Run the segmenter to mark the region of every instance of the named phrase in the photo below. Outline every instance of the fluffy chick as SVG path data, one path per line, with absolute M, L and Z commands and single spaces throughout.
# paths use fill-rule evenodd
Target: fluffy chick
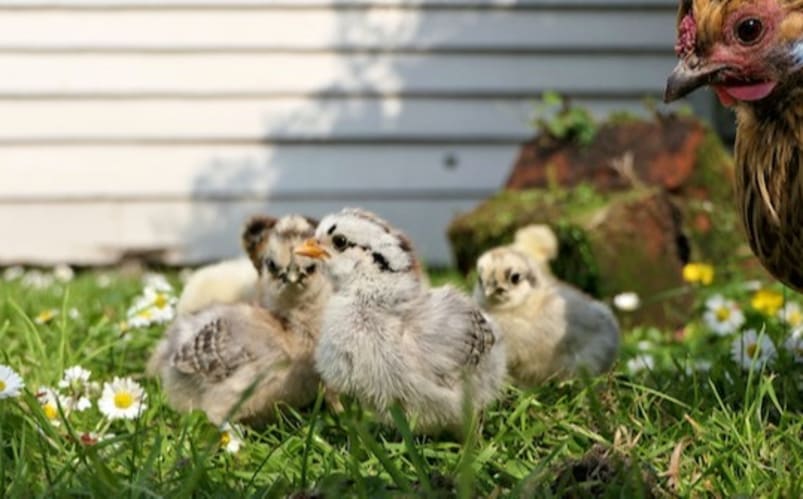
M 329 284 L 317 270 L 317 261 L 293 254 L 293 248 L 312 235 L 313 226 L 304 217 L 286 217 L 278 221 L 266 218 L 255 218 L 248 225 L 244 238 L 248 252 L 259 273 L 259 285 L 256 292 L 261 304 L 219 304 L 208 307 L 197 313 L 179 317 L 170 327 L 151 358 L 149 371 L 160 376 L 170 404 L 179 411 L 202 409 L 213 423 L 219 424 L 230 418 L 256 425 L 264 424 L 273 418 L 278 403 L 299 407 L 312 402 L 316 396 L 320 378 L 314 368 L 313 353 L 320 330 L 322 311 L 330 292 Z
M 284 308 L 292 304 L 281 303 L 283 292 L 291 288 L 292 281 L 304 279 L 308 271 L 315 272 L 315 265 L 309 268 L 300 268 L 292 252 L 293 248 L 288 236 L 294 233 L 313 233 L 317 224 L 316 220 L 296 214 L 292 214 L 278 219 L 267 216 L 255 216 L 248 220 L 241 235 L 241 243 L 247 257 L 226 260 L 200 268 L 193 273 L 183 289 L 177 308 L 178 315 L 186 315 L 200 311 L 214 304 L 257 302 L 274 311 L 280 306 Z
M 565 379 L 584 369 L 590 374 L 598 374 L 608 370 L 616 359 L 619 342 L 619 329 L 616 319 L 608 307 L 573 288 L 545 274 L 538 264 L 522 252 L 510 247 L 502 247 L 488 251 L 480 257 L 477 264 L 478 282 L 475 288 L 475 298 L 481 306 L 499 325 L 504 335 L 509 373 L 516 384 L 523 387 L 533 386 L 552 378 Z
M 244 257 L 223 261 L 202 267 L 193 272 L 183 289 L 177 305 L 177 315 L 187 315 L 200 311 L 214 304 L 249 302 L 255 298 L 258 275 L 249 258 Z
M 523 227 L 517 230 L 515 234 L 512 246 L 516 249 L 525 253 L 538 263 L 544 270 L 549 271 L 549 263 L 558 255 L 559 243 L 554 231 L 547 225 L 535 224 Z
M 408 239 L 399 231 L 374 214 L 356 209 L 346 209 L 324 218 L 316 230 L 315 237 L 296 250 L 298 254 L 323 260 L 325 272 L 333 284 L 334 292 L 325 309 L 321 335 L 315 355 L 316 365 L 326 385 L 335 391 L 353 396 L 387 421 L 390 407 L 397 402 L 419 431 L 458 430 L 463 422 L 464 393 L 470 393 L 470 406 L 476 413 L 496 398 L 505 377 L 504 348 L 497 328 L 469 298 L 451 287 L 429 288 Z

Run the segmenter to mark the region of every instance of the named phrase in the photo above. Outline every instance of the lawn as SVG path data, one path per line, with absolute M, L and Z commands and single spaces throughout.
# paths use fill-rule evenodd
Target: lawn
M 143 377 L 144 364 L 165 326 L 127 327 L 120 323 L 145 286 L 141 274 L 117 271 L 85 271 L 73 277 L 62 270 L 54 281 L 50 271 L 0 279 L 0 361 L 20 374 L 26 386 L 19 395 L 0 399 L 0 489 L 5 497 L 56 496 L 338 497 L 429 496 L 493 497 L 602 496 L 719 496 L 803 497 L 800 473 L 803 468 L 803 348 L 789 339 L 800 317 L 790 304 L 786 321 L 780 317 L 785 293 L 791 303 L 799 297 L 732 277 L 723 283 L 718 275 L 710 285 L 696 284 L 678 292 L 694 293 L 697 304 L 685 329 L 664 331 L 627 324 L 620 360 L 611 375 L 589 380 L 548 384 L 526 393 L 510 388 L 463 442 L 410 435 L 405 420 L 393 428 L 380 427 L 352 404 L 343 415 L 331 415 L 320 404 L 301 412 L 286 411 L 277 424 L 259 432 L 235 427 L 223 433 L 197 413 L 181 415 L 168 408 L 157 381 Z M 90 395 L 91 408 L 68 411 L 61 402 L 54 412 L 52 392 L 70 390 L 57 387 L 66 369 L 77 364 L 91 371 L 90 381 L 105 383 L 116 377 L 131 377 L 146 389 L 146 408 L 138 418 L 109 420 L 98 408 L 99 392 Z M 461 281 L 450 273 L 434 273 L 434 281 Z M 178 273 L 166 274 L 176 290 L 181 289 Z M 759 338 L 756 348 L 748 330 L 755 330 Z

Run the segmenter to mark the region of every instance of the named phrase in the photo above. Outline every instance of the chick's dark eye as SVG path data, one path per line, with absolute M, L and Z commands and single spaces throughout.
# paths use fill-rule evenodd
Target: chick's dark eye
M 316 269 L 316 265 L 314 264 L 309 264 L 305 269 L 306 274 L 312 274 L 314 273 Z
M 738 41 L 745 45 L 750 45 L 756 43 L 761 37 L 764 31 L 764 26 L 760 19 L 754 18 L 748 18 L 741 21 L 736 25 L 735 34 Z
M 336 250 L 343 251 L 347 247 L 348 243 L 347 239 L 341 234 L 333 235 L 332 242 Z
M 273 273 L 273 274 L 277 273 L 279 269 L 278 266 L 272 259 L 268 258 L 269 259 L 266 259 L 265 263 L 269 272 Z
M 521 280 L 521 275 L 518 273 L 513 273 L 512 275 L 511 273 L 510 279 L 511 283 L 515 285 L 519 283 Z

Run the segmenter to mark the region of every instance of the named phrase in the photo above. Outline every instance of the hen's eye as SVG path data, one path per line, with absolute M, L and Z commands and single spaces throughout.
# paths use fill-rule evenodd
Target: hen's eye
M 521 280 L 521 275 L 518 273 L 514 273 L 510 275 L 510 280 L 512 284 L 517 285 Z
M 332 242 L 336 250 L 343 251 L 347 247 L 348 243 L 347 239 L 341 234 L 338 234 L 332 237 Z
M 762 22 L 756 18 L 748 18 L 738 23 L 735 29 L 736 38 L 744 45 L 750 45 L 755 43 L 759 40 L 763 33 L 764 29 Z
M 267 260 L 266 258 L 266 264 L 267 268 L 272 274 L 276 274 L 279 270 L 278 266 L 272 259 L 268 258 Z
M 310 264 L 305 268 L 305 272 L 308 274 L 312 274 L 314 273 L 316 269 L 316 265 L 314 264 Z

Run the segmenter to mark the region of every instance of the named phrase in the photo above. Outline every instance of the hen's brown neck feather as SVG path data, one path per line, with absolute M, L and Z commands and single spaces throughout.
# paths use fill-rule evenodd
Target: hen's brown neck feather
M 736 188 L 747 236 L 753 250 L 775 276 L 794 288 L 803 291 L 803 263 L 797 258 L 803 251 L 803 179 L 801 172 L 803 133 L 803 89 L 795 86 L 782 93 L 783 97 L 739 108 L 736 148 Z

